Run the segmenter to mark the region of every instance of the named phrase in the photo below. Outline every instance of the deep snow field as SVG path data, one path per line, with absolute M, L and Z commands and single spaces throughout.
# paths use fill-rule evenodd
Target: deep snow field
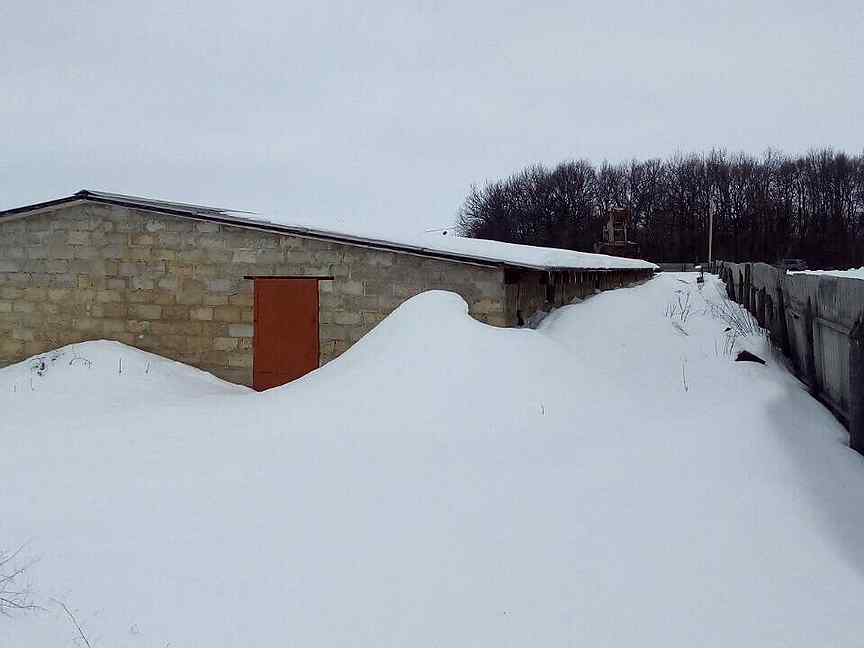
M 535 330 L 496 329 L 471 320 L 460 296 L 434 291 L 409 300 L 344 356 L 291 385 L 258 394 L 193 369 L 111 342 L 84 343 L 32 360 L 0 370 L 0 549 L 19 553 L 32 601 L 45 609 L 0 617 L 0 645 L 24 647 L 84 644 L 59 602 L 68 607 L 92 646 L 571 646 L 860 645 L 864 626 L 864 459 L 846 448 L 846 432 L 782 365 L 759 336 L 728 341 L 716 278 L 697 288 L 694 274 L 663 274 L 638 287 L 607 292 L 554 312 Z M 729 343 L 766 357 L 768 365 L 732 361 Z

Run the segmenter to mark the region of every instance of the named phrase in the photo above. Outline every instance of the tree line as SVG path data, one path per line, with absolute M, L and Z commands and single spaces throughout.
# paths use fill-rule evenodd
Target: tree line
M 631 214 L 628 238 L 640 244 L 642 257 L 661 262 L 692 262 L 706 260 L 709 220 L 713 220 L 713 255 L 716 260 L 773 262 L 785 258 L 802 258 L 813 268 L 850 267 L 864 265 L 864 152 L 857 156 L 822 148 L 797 157 L 771 151 L 758 158 L 744 153 L 732 154 L 717 149 L 706 154 L 676 155 L 665 160 L 656 159 L 595 165 L 586 160 L 566 161 L 553 168 L 536 165 L 480 188 L 473 186 L 458 213 L 458 229 L 462 235 L 517 243 L 592 251 L 611 207 L 627 207 Z

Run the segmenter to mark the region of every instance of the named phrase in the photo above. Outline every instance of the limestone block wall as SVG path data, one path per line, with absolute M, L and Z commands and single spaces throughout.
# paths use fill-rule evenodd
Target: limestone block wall
M 321 364 L 338 356 L 408 298 L 429 289 L 447 289 L 463 295 L 476 319 L 501 327 L 515 322 L 505 303 L 503 270 L 250 229 L 89 202 L 0 223 L 0 367 L 65 344 L 94 339 L 112 339 L 202 368 L 226 379 L 247 385 L 252 383 L 253 282 L 245 276 L 328 275 L 335 280 L 319 282 Z

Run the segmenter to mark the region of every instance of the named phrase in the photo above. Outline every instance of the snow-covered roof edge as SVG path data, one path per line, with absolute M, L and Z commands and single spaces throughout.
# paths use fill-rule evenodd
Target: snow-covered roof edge
M 357 232 L 340 231 L 281 221 L 250 212 L 87 190 L 82 190 L 71 196 L 36 204 L 0 211 L 0 218 L 25 215 L 74 202 L 100 202 L 190 218 L 327 240 L 391 251 L 428 256 L 461 262 L 549 271 L 562 270 L 657 270 L 656 264 L 642 260 L 554 248 L 537 247 L 482 239 L 473 239 L 449 235 L 431 234 L 415 237 L 384 237 Z

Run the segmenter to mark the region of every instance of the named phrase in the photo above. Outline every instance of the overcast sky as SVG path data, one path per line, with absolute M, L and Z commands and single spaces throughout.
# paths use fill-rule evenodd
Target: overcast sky
M 724 147 L 758 154 L 771 147 L 797 153 L 823 145 L 860 153 L 864 145 L 864 3 L 762 0 L 611 2 L 332 2 L 189 0 L 170 2 L 48 2 L 8 0 L 0 3 L 0 208 L 35 202 L 89 188 L 260 211 L 293 220 L 410 231 L 449 224 L 471 184 L 505 176 L 529 164 L 575 158 L 615 161 Z

